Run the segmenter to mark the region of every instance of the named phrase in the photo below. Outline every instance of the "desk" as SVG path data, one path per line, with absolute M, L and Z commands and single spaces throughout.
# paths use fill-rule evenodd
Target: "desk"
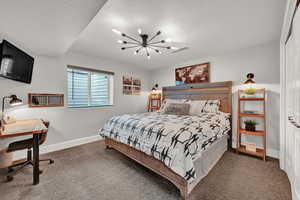
M 47 129 L 42 129 L 36 130 L 36 129 L 32 131 L 20 132 L 7 133 L 3 133 L 2 129 L 0 129 L 0 139 L 2 139 L 16 137 L 28 135 L 32 135 L 33 137 L 33 165 L 34 163 L 33 170 L 33 185 L 35 185 L 39 184 L 39 134 L 47 132 Z M 16 123 L 18 123 L 17 121 Z

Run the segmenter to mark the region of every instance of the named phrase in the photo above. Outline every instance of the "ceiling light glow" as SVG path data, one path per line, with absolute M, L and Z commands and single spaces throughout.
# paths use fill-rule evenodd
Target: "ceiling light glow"
M 117 34 L 122 35 L 122 31 L 121 33 L 120 31 L 116 29 L 112 29 L 113 32 Z

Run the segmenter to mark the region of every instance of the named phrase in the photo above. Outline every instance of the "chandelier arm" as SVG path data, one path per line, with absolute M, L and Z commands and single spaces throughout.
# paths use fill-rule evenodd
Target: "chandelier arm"
M 133 48 L 140 47 L 140 45 L 136 45 L 134 46 L 122 47 L 123 48 L 125 49 L 123 50 Z
M 130 36 L 127 35 L 123 36 L 134 41 L 140 44 L 143 44 L 141 42 L 134 38 Z
M 136 52 L 139 53 L 139 51 L 144 47 L 141 47 L 137 49 Z
M 131 44 L 140 45 L 140 43 L 134 42 L 127 42 L 124 44 Z
M 148 48 L 145 48 L 147 55 L 148 56 L 150 56 L 150 54 L 148 50 Z
M 152 38 L 148 40 L 148 43 L 158 36 L 160 33 L 159 34 L 157 33 L 153 36 L 152 37 Z
M 148 45 L 156 44 L 163 43 L 162 41 L 158 41 L 156 42 L 148 43 Z
M 153 49 L 156 53 L 160 53 L 156 51 L 160 51 L 159 50 L 150 46 L 147 46 L 151 49 Z
M 169 49 L 168 45 L 167 47 L 165 46 L 153 45 L 148 45 L 150 46 L 158 48 L 162 48 Z

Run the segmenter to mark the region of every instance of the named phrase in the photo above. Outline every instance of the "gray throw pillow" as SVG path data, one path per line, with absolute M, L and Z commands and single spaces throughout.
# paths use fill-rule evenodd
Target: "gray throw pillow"
M 171 104 L 167 104 L 165 110 L 164 109 L 164 114 L 179 115 L 189 115 L 190 105 L 186 103 L 169 103 Z

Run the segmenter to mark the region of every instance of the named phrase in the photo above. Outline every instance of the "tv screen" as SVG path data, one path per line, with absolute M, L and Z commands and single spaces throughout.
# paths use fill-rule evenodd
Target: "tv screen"
M 31 83 L 32 74 L 34 61 L 34 58 L 24 52 L 5 40 L 4 39 L 1 45 L 1 59 L 0 72 L 0 76 L 14 80 L 19 81 L 26 83 Z

